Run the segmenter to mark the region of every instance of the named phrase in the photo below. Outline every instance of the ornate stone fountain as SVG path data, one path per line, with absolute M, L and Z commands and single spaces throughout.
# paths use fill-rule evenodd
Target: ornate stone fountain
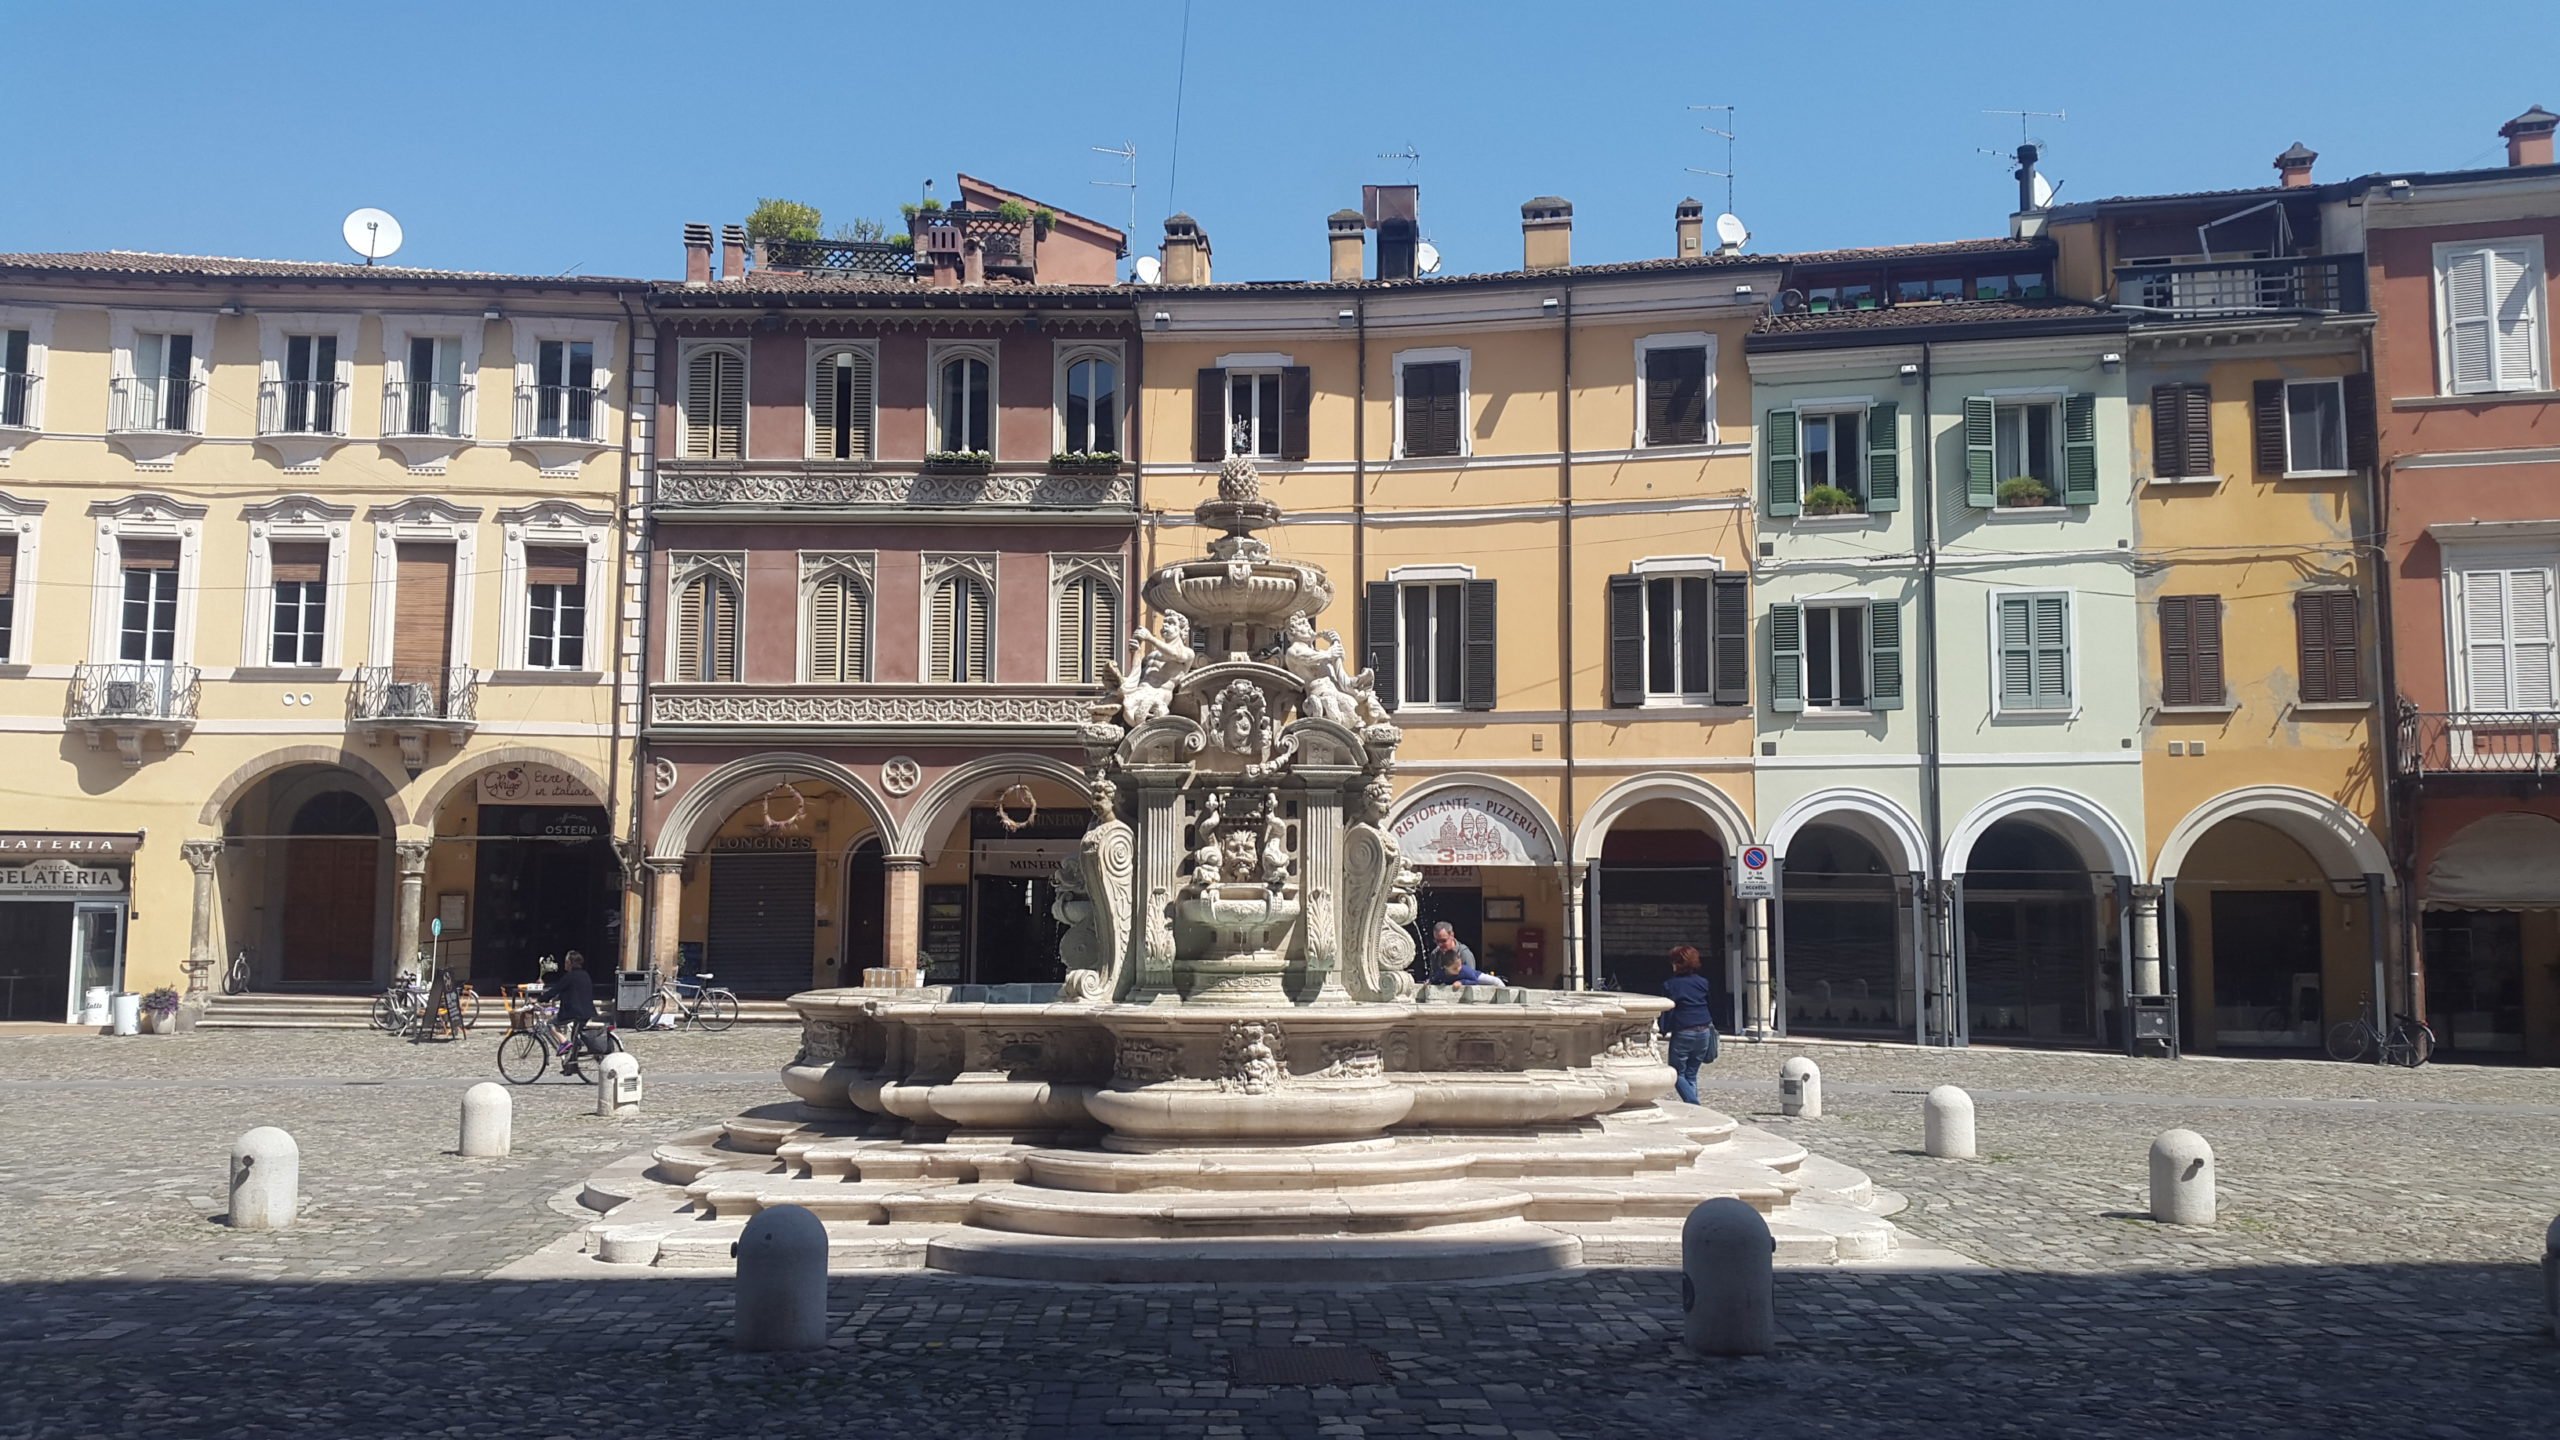
M 1195 515 L 1221 538 L 1147 580 L 1160 627 L 1134 634 L 1131 660 L 1085 734 L 1093 823 L 1062 873 L 1056 910 L 1070 971 L 1054 996 L 970 987 L 817 990 L 794 997 L 804 1041 L 782 1078 L 797 1100 L 679 1141 L 589 1188 L 614 1214 L 590 1239 L 602 1257 L 716 1264 L 737 1221 L 768 1204 L 806 1204 L 838 1228 L 838 1263 L 923 1264 L 978 1273 L 1127 1279 L 1506 1274 L 1592 1259 L 1676 1257 L 1678 1221 L 1704 1197 L 1734 1193 L 1802 1222 L 1779 1233 L 1805 1259 L 1878 1254 L 1891 1243 L 1863 1177 L 1708 1110 L 1656 1104 L 1673 1086 L 1653 1024 L 1667 1001 L 1634 995 L 1416 986 L 1407 975 L 1418 878 L 1383 827 L 1400 733 L 1335 634 L 1314 628 L 1333 591 L 1321 569 L 1276 557 L 1259 534 L 1281 518 L 1241 458 Z

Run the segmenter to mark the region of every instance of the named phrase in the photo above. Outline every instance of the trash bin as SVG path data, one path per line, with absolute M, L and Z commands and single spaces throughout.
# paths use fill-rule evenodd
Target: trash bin
M 114 1034 L 120 1036 L 130 1036 L 139 1034 L 139 995 L 132 992 L 119 992 L 112 995 L 112 1029 Z
M 109 1023 L 111 988 L 104 986 L 93 986 L 85 989 L 80 1023 L 84 1025 L 102 1027 Z
M 625 971 L 618 974 L 615 1006 L 619 1012 L 634 1013 L 646 1010 L 656 990 L 651 974 L 644 971 Z

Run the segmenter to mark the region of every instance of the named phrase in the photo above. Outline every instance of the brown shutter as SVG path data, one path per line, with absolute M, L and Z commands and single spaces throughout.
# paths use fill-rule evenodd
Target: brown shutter
M 1609 644 L 1608 703 L 1613 707 L 1638 707 L 1644 703 L 1647 691 L 1645 616 L 1645 578 L 1634 573 L 1607 577 Z
M 2186 706 L 2198 703 L 2194 688 L 2195 648 L 2189 596 L 2164 596 L 2157 603 L 2161 656 L 2161 703 L 2166 706 Z
M 120 565 L 123 570 L 173 570 L 179 567 L 180 543 L 172 539 L 143 539 L 129 538 L 121 540 L 119 547 Z
M 271 542 L 271 579 L 277 583 L 313 583 L 325 581 L 329 547 L 323 542 Z
M 564 546 L 530 546 L 526 552 L 526 583 L 532 585 L 581 586 L 586 575 L 587 559 L 584 549 Z
M 1644 444 L 1650 445 L 1696 444 L 1704 440 L 1705 350 L 1701 348 L 1654 349 L 1646 352 L 1646 414 Z
M 1748 574 L 1719 574 L 1714 581 L 1714 703 L 1721 706 L 1740 706 L 1749 704 L 1748 659 L 1751 646 Z
M 2183 459 L 2186 474 L 2200 476 L 2216 474 L 2213 452 L 2211 390 L 2207 384 L 2191 383 L 2182 387 Z
M 2303 703 L 2343 703 L 2361 700 L 2361 659 L 2358 646 L 2360 622 L 2358 599 L 2353 591 L 2313 591 L 2296 595 L 2298 689 Z
M 2151 471 L 2156 478 L 2175 478 L 2194 473 L 2189 467 L 2185 455 L 2185 386 L 2174 383 L 2154 385 L 2151 395 L 2152 448 Z
M 0 536 L 0 596 L 14 596 L 17 561 L 17 539 L 14 535 Z
M 2225 703 L 2221 617 L 2222 602 L 2218 596 L 2199 596 L 2190 598 L 2190 612 L 2193 620 L 2194 658 L 2190 683 L 2196 698 L 2192 703 L 2217 706 Z
M 2328 671 L 2331 695 L 2337 702 L 2361 701 L 2364 697 L 2361 682 L 2360 610 L 2358 597 L 2354 591 L 2333 591 L 2326 595 L 2328 614 L 2327 632 L 2330 648 Z
M 1196 372 L 1194 458 L 1197 463 L 1215 464 L 1226 458 L 1228 438 L 1226 431 L 1226 378 L 1224 369 L 1203 368 Z
M 2369 472 L 2375 467 L 2378 443 L 2377 428 L 2378 417 L 2373 376 L 2369 372 L 2344 376 L 2343 390 L 2348 468 Z
M 2287 468 L 2285 433 L 2285 386 L 2282 380 L 2257 380 L 2253 387 L 2253 434 L 2256 470 L 2263 477 L 2280 477 Z
M 1364 663 L 1371 672 L 1381 705 L 1391 713 L 1399 708 L 1401 672 L 1398 624 L 1400 599 L 1399 586 L 1388 582 L 1367 583 L 1362 620 Z
M 456 551 L 452 542 L 403 542 L 397 545 L 395 622 L 392 661 L 400 679 L 412 681 L 440 681 L 448 661 Z
M 1306 460 L 1311 454 L 1311 433 L 1312 386 L 1310 366 L 1290 366 L 1282 369 L 1281 459 Z
M 1496 582 L 1489 580 L 1470 580 L 1463 583 L 1463 648 L 1461 662 L 1461 709 L 1491 711 L 1497 704 Z
M 701 663 L 704 611 L 709 580 L 698 578 L 683 585 L 679 596 L 672 679 L 679 682 L 699 681 L 702 677 Z
M 734 682 L 741 678 L 738 653 L 739 625 L 739 600 L 736 590 L 724 580 L 712 579 L 707 582 L 706 593 L 714 608 L 711 627 L 710 645 L 714 679 Z

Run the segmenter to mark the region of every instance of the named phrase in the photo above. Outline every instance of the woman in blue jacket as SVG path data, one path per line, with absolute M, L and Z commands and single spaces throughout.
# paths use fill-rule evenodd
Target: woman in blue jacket
M 1701 972 L 1701 955 L 1695 946 L 1681 945 L 1670 951 L 1673 973 L 1663 986 L 1663 992 L 1674 1004 L 1658 1018 L 1658 1027 L 1669 1036 L 1669 1059 L 1676 1072 L 1676 1088 L 1680 1099 L 1693 1105 L 1700 1101 L 1695 1079 L 1701 1065 L 1714 1062 L 1720 1050 L 1719 1038 L 1713 1024 L 1710 985 Z

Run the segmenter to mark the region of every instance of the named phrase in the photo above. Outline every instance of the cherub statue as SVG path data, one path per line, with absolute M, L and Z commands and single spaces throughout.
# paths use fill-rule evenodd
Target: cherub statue
M 1366 725 L 1388 723 L 1388 715 L 1376 698 L 1374 675 L 1370 671 L 1350 672 L 1345 648 L 1338 631 L 1317 632 L 1305 613 L 1292 614 L 1286 623 L 1281 665 L 1306 686 L 1302 707 L 1306 715 L 1357 729 Z
M 1190 647 L 1190 622 L 1180 612 L 1166 612 L 1157 632 L 1141 628 L 1133 633 L 1130 660 L 1125 670 L 1113 667 L 1123 724 L 1131 728 L 1170 712 L 1174 685 L 1197 657 Z
M 1286 824 L 1276 804 L 1265 820 L 1260 858 L 1260 877 L 1263 883 L 1274 891 L 1281 889 L 1287 878 L 1291 859 L 1287 837 Z

